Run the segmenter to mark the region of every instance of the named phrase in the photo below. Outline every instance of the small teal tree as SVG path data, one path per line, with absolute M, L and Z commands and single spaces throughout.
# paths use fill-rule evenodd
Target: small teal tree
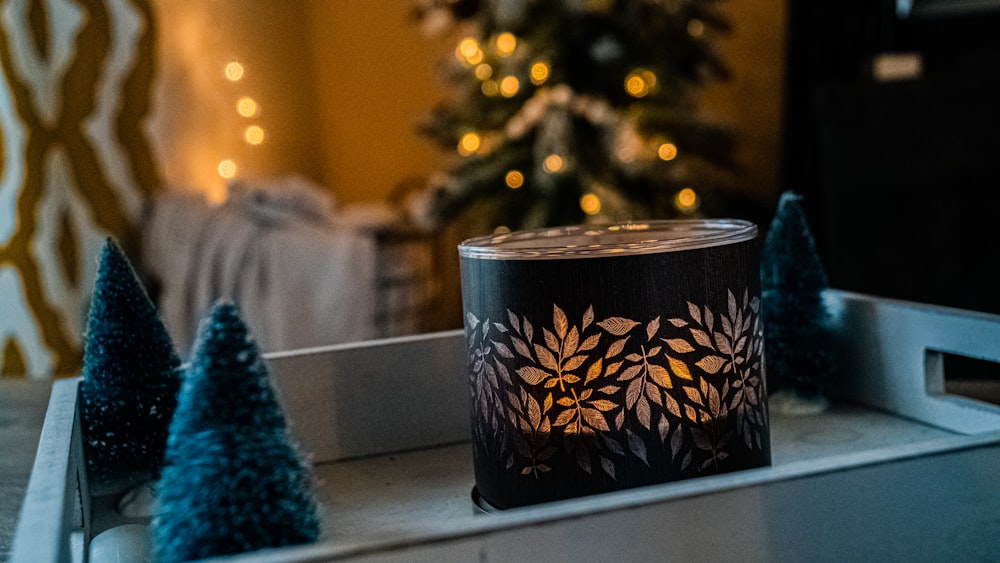
M 794 412 L 823 410 L 826 406 L 833 368 L 832 336 L 828 324 L 829 313 L 823 299 L 823 292 L 828 286 L 828 278 L 817 251 L 802 205 L 803 197 L 793 192 L 784 192 L 780 198 L 776 213 L 766 237 L 761 258 L 761 276 L 767 376 L 771 408 L 779 413 L 783 410 Z
M 172 342 L 156 308 L 121 248 L 109 237 L 102 250 L 89 313 L 85 343 L 83 377 L 79 390 L 82 430 L 88 474 L 95 485 L 109 484 L 120 478 L 141 475 L 156 475 L 162 465 L 168 430 L 181 380 L 180 363 Z
M 285 416 L 270 382 L 268 371 L 236 305 L 222 300 L 214 305 L 200 325 L 190 366 L 179 396 L 177 410 L 171 425 L 165 465 L 160 483 L 160 510 L 153 523 L 154 548 L 159 562 L 184 561 L 312 542 L 318 538 L 320 526 L 307 468 L 288 434 Z

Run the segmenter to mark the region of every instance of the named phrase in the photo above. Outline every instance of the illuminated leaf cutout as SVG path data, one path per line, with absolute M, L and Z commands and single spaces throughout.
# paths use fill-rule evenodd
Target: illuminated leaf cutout
M 624 348 L 629 338 L 630 337 L 625 337 L 614 342 L 609 348 L 605 355 L 605 358 L 608 359 L 616 356 L 620 354 Z
M 599 392 L 610 395 L 619 392 L 621 388 L 617 386 L 612 385 L 608 385 L 598 389 Z
M 690 331 L 696 343 L 702 347 L 713 348 L 713 345 L 710 338 L 706 332 L 702 330 L 694 328 L 691 328 Z
M 612 376 L 617 374 L 624 362 L 618 361 L 620 362 L 615 362 L 608 365 L 604 375 L 607 376 Z
M 690 387 L 684 387 L 683 389 L 692 403 L 703 406 L 702 396 L 697 389 Z M 692 417 L 688 414 L 689 418 Z
M 596 324 L 608 332 L 616 336 L 623 336 L 632 330 L 632 329 L 640 323 L 633 320 L 622 317 L 611 317 Z
M 561 370 L 566 371 L 572 371 L 579 368 L 584 362 L 588 357 L 584 355 L 579 355 L 568 359 Z
M 593 307 L 589 306 L 585 312 L 583 317 L 581 330 L 585 331 L 590 325 L 594 319 L 594 314 Z
M 726 364 L 726 360 L 720 356 L 709 355 L 696 362 L 695 365 L 708 374 L 715 374 Z
M 647 429 L 651 429 L 651 414 L 649 402 L 644 397 L 640 396 L 636 402 L 635 408 L 638 421 Z
M 692 352 L 696 349 L 687 341 L 683 339 L 676 338 L 674 339 L 664 339 L 664 341 L 674 352 L 679 353 L 687 353 Z
M 677 377 L 688 380 L 692 380 L 692 376 L 686 364 L 682 361 L 669 356 L 667 356 L 669 362 L 670 368 Z
M 591 350 L 597 346 L 600 340 L 600 332 L 589 337 L 580 345 L 579 350 L 581 352 L 587 351 Z
M 643 387 L 643 381 L 640 379 L 634 379 L 628 386 L 626 390 L 626 406 L 629 410 L 634 407 L 641 394 Z
M 548 369 L 555 371 L 559 369 L 555 356 L 546 348 L 536 343 L 535 347 L 535 351 L 542 366 Z
M 680 418 L 682 416 L 679 405 L 675 399 L 669 394 L 665 394 L 665 400 L 664 405 L 668 412 L 669 412 L 676 417 Z
M 553 324 L 560 339 L 566 339 L 568 327 L 568 320 L 562 309 L 555 305 L 553 305 Z
M 530 366 L 526 366 L 515 371 L 524 381 L 530 385 L 537 385 L 546 379 L 551 377 L 551 375 L 543 370 Z
M 669 373 L 666 368 L 655 364 L 649 364 L 649 374 L 653 381 L 659 386 L 670 390 L 673 386 Z
M 646 331 L 647 331 L 647 341 L 651 340 L 659 330 L 660 324 L 660 317 L 656 317 L 656 318 L 648 323 Z
M 687 303 L 689 311 L 689 314 L 694 321 L 698 324 L 703 324 L 702 322 L 700 310 L 698 306 L 690 302 Z
M 576 353 L 579 345 L 579 333 L 576 327 L 574 325 L 569 331 L 564 340 L 562 354 L 565 356 L 571 356 Z
M 588 369 L 585 381 L 585 384 L 588 384 L 595 379 L 600 378 L 603 367 L 603 362 L 599 357 Z
M 600 399 L 589 402 L 590 404 L 600 411 L 605 412 L 610 411 L 617 408 L 617 404 L 611 401 L 607 400 Z
M 688 323 L 686 320 L 678 318 L 667 319 L 669 323 L 678 328 L 682 328 L 688 325 Z

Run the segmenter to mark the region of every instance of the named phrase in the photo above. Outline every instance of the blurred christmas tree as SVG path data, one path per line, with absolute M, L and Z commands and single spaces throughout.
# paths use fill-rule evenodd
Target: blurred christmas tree
M 820 412 L 828 407 L 827 394 L 831 386 L 831 375 L 835 367 L 832 349 L 832 335 L 828 324 L 829 312 L 823 299 L 823 292 L 828 286 L 828 280 L 802 207 L 803 196 L 786 191 L 781 196 L 776 213 L 767 234 L 761 256 L 761 278 L 768 384 L 772 411 L 792 414 Z
M 184 561 L 313 542 L 318 538 L 320 522 L 310 483 L 309 471 L 288 433 L 285 415 L 272 386 L 266 365 L 236 306 L 227 300 L 216 303 L 202 321 L 188 372 L 179 395 L 175 416 L 171 422 L 165 463 L 160 484 L 160 510 L 152 525 L 157 562 Z
M 128 478 L 135 474 L 156 475 L 162 465 L 169 425 L 176 405 L 176 396 L 181 384 L 180 362 L 166 328 L 131 264 L 117 243 L 108 238 L 102 251 L 88 319 L 82 380 L 80 388 L 82 430 L 89 476 L 95 485 L 108 485 L 120 478 Z
M 418 17 L 429 32 L 459 28 L 462 36 L 445 69 L 452 96 L 435 109 L 424 129 L 426 135 L 458 154 L 448 172 L 432 182 L 422 213 L 434 224 L 447 222 L 471 210 L 491 224 L 515 229 L 575 223 L 692 216 L 704 201 L 703 212 L 732 177 L 734 138 L 729 129 L 700 120 L 693 92 L 708 79 L 727 77 L 725 65 L 712 48 L 712 38 L 729 28 L 718 8 L 719 0 L 419 0 Z

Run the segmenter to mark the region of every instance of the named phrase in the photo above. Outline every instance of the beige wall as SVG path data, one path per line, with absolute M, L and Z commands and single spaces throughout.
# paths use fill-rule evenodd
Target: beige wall
M 446 93 L 434 69 L 439 59 L 451 53 L 452 40 L 427 38 L 410 18 L 413 0 L 338 2 L 327 0 L 284 0 L 278 5 L 251 0 L 156 0 L 155 5 L 161 24 L 160 97 L 153 126 L 166 180 L 172 184 L 219 191 L 223 183 L 214 170 L 221 158 L 234 158 L 243 174 L 255 177 L 298 172 L 330 188 L 343 202 L 382 201 L 404 180 L 431 174 L 444 163 L 444 154 L 416 132 L 417 122 Z M 741 133 L 739 159 L 746 170 L 740 184 L 749 193 L 768 198 L 777 193 L 785 15 L 785 2 L 743 0 L 723 4 L 733 23 L 733 33 L 716 43 L 733 70 L 733 80 L 706 90 L 704 107 L 715 117 L 733 125 Z M 253 121 L 238 117 L 233 108 L 239 95 L 252 95 L 261 103 L 262 113 Z M 222 65 L 235 57 L 247 66 L 247 76 L 240 84 L 227 83 L 221 75 Z M 251 148 L 241 141 L 240 132 L 251 121 L 261 124 L 268 135 L 263 145 Z

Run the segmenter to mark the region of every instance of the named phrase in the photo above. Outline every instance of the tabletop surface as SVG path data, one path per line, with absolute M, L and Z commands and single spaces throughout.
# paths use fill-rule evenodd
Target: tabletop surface
M 16 525 L 32 467 L 51 389 L 51 382 L 43 382 L 8 379 L 0 379 L 0 561 L 7 561 Z

